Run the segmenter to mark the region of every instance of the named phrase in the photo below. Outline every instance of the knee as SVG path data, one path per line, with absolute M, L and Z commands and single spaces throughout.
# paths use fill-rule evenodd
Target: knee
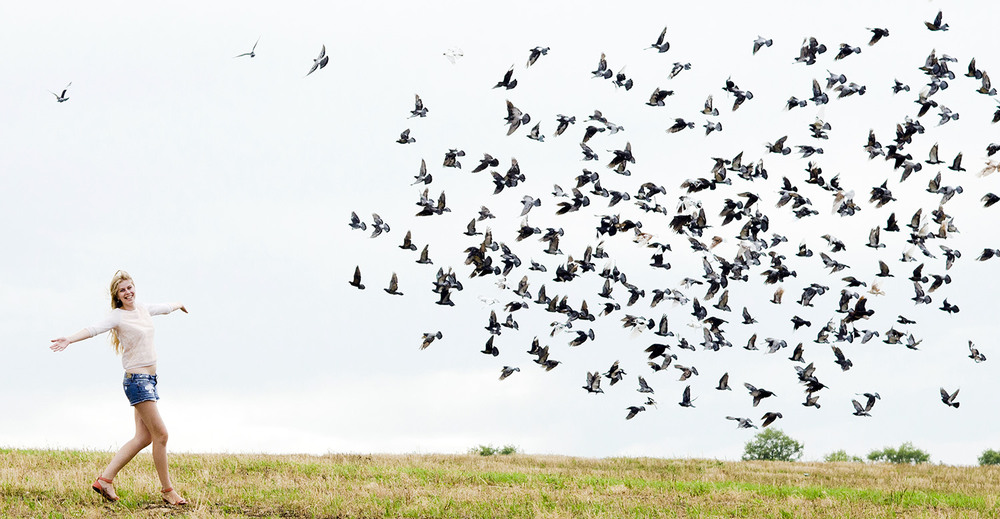
M 167 429 L 163 428 L 155 431 L 151 431 L 151 441 L 156 443 L 160 445 L 166 445 L 168 438 L 168 434 Z

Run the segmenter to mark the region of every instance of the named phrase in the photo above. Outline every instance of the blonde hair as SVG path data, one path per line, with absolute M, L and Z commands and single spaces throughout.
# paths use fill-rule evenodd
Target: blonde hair
M 125 281 L 132 281 L 131 277 L 125 270 L 117 270 L 110 284 L 109 290 L 111 297 L 111 309 L 121 308 L 124 304 L 118 297 L 118 289 L 120 284 Z M 117 354 L 121 354 L 123 349 L 118 338 L 117 330 L 111 328 L 110 333 L 110 340 L 114 349 Z

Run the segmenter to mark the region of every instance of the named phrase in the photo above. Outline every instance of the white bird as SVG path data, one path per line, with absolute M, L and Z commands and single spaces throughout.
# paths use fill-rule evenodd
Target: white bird
M 72 82 L 69 82 L 66 86 L 62 91 L 60 95 L 54 92 L 50 91 L 56 98 L 57 102 L 61 103 L 66 101 L 69 99 L 67 95 L 67 91 Z
M 446 50 L 443 54 L 453 65 L 464 55 L 460 48 L 454 47 Z
M 525 195 L 522 201 L 523 207 L 522 211 L 520 216 L 524 216 L 528 214 L 532 207 L 536 207 L 541 205 L 541 201 L 529 195 Z
M 260 38 L 259 36 L 257 40 L 255 43 L 252 48 L 253 49 L 249 52 L 240 54 L 236 56 L 233 57 L 236 58 L 240 58 L 238 57 L 248 56 L 251 58 L 255 57 L 255 49 L 258 43 L 259 43 Z
M 306 75 L 307 76 L 317 70 L 317 68 L 321 69 L 325 67 L 329 60 L 329 56 L 326 55 L 325 43 L 318 57 L 314 59 L 314 62 L 310 70 Z

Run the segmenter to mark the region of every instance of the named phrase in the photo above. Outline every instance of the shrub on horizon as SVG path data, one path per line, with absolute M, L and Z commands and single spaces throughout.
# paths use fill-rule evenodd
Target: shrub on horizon
M 802 457 L 804 445 L 777 429 L 766 429 L 756 435 L 753 440 L 745 444 L 745 449 L 742 459 L 746 461 L 753 460 L 782 461 L 797 461 Z
M 885 462 L 901 464 L 918 464 L 928 462 L 930 458 L 930 454 L 913 446 L 911 442 L 905 442 L 898 448 L 886 447 L 881 450 L 874 450 L 869 453 L 867 457 L 870 461 L 877 462 Z
M 481 445 L 469 449 L 469 454 L 477 454 L 481 456 L 506 455 L 516 454 L 518 451 L 517 447 L 513 445 L 506 445 L 502 447 L 495 447 L 491 445 Z
M 864 462 L 864 459 L 858 456 L 846 454 L 848 453 L 842 449 L 837 451 L 830 453 L 824 456 L 824 462 Z
M 989 450 L 984 451 L 978 459 L 979 465 L 983 466 L 988 465 L 1000 465 L 1000 452 L 991 449 L 987 449 Z

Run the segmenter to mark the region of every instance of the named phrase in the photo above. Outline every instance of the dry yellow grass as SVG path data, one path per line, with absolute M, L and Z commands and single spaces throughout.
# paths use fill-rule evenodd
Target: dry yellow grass
M 192 504 L 186 507 L 168 507 L 161 502 L 150 457 L 142 453 L 115 480 L 122 501 L 107 505 L 88 487 L 111 455 L 101 452 L 0 450 L 0 515 L 7 517 L 158 517 L 169 515 L 188 517 L 549 517 L 600 518 L 651 517 L 1000 517 L 1000 469 L 983 467 L 909 466 L 833 463 L 732 462 L 635 458 L 598 459 L 524 455 L 483 457 L 475 455 L 365 455 L 287 456 L 269 455 L 171 454 L 171 467 L 177 487 Z

